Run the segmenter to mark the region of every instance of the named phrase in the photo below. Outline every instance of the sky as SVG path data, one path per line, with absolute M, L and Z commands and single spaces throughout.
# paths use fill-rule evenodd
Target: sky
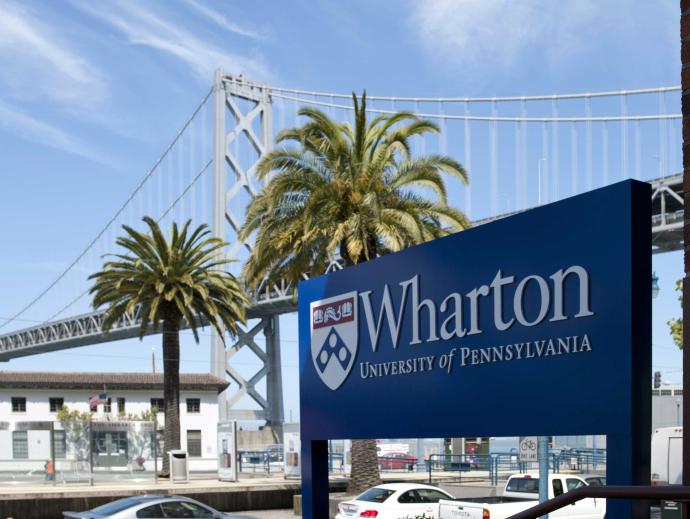
M 163 150 L 210 87 L 216 67 L 274 85 L 335 92 L 366 91 L 377 95 L 484 97 L 581 92 L 678 85 L 680 75 L 677 2 L 636 0 L 525 0 L 331 1 L 254 2 L 185 0 L 136 2 L 123 0 L 96 2 L 73 0 L 50 2 L 0 0 L 0 239 L 0 322 L 16 313 L 59 274 L 111 216 Z M 159 337 L 129 340 L 18 359 L 0 367 L 11 370 L 141 371 L 150 369 L 152 348 L 160 360 Z M 681 312 L 673 285 L 682 275 L 681 253 L 654 256 L 661 292 L 654 301 L 653 342 L 654 365 L 670 383 L 680 381 L 680 355 L 669 337 L 665 321 Z M 297 340 L 295 316 L 284 315 L 281 324 L 286 419 L 298 417 Z M 206 371 L 209 357 L 207 335 L 198 345 L 185 333 L 182 352 L 183 371 Z M 7 330 L 44 320 L 52 309 L 38 305 L 7 326 Z M 236 359 L 248 373 L 256 367 L 256 360 L 246 353 Z M 645 156 L 645 168 L 656 159 Z M 678 166 L 680 154 L 671 150 Z

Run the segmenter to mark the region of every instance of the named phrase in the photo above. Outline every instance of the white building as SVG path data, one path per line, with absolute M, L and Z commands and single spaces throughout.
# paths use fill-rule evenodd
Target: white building
M 0 372 L 0 471 L 42 470 L 44 462 L 51 457 L 49 428 L 53 426 L 55 457 L 58 470 L 65 470 L 70 463 L 93 460 L 94 470 L 123 470 L 141 466 L 141 458 L 146 469 L 153 470 L 153 442 L 152 425 L 126 421 L 156 408 L 159 440 L 158 455 L 160 459 L 162 449 L 163 405 L 163 375 L 143 373 Z M 186 374 L 180 374 L 180 420 L 181 448 L 188 452 L 191 470 L 217 470 L 217 453 L 218 394 L 229 385 L 226 381 L 209 374 Z M 92 412 L 92 439 L 90 452 L 87 432 L 82 422 L 71 424 L 58 421 L 57 413 L 64 405 L 69 411 Z M 103 393 L 107 395 L 106 403 L 90 408 L 89 397 Z
M 652 430 L 663 427 L 682 426 L 683 390 L 682 385 L 667 384 L 663 384 L 658 388 L 652 389 Z

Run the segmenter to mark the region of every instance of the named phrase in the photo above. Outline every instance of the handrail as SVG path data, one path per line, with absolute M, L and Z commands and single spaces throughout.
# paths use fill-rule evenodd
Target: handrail
M 690 486 L 682 486 L 670 485 L 668 486 L 584 486 L 567 492 L 554 498 L 511 516 L 507 519 L 535 519 L 585 498 L 624 499 L 634 499 L 651 500 L 662 499 L 690 501 Z

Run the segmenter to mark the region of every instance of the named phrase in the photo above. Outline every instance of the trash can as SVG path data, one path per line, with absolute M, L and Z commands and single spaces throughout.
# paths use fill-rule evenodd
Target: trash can
M 183 450 L 170 450 L 169 453 L 170 481 L 175 483 L 189 482 L 189 469 L 187 452 Z
M 681 519 L 682 512 L 681 509 L 681 503 L 673 501 L 663 500 L 661 502 L 661 519 Z

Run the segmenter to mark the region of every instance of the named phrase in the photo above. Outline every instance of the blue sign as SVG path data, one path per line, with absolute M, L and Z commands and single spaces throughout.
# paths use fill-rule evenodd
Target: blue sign
M 648 484 L 651 407 L 651 225 L 649 184 L 628 181 L 532 210 L 301 283 L 299 289 L 301 431 L 303 455 L 303 517 L 322 517 L 326 505 L 325 441 L 329 439 L 399 438 L 607 434 L 609 484 Z M 608 516 L 630 515 L 625 503 L 609 503 Z

